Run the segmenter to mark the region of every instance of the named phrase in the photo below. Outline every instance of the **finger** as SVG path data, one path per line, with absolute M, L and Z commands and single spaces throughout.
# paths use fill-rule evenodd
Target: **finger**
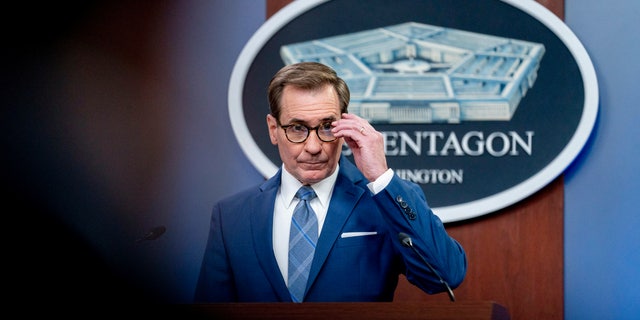
M 348 126 L 352 130 L 361 134 L 366 134 L 367 131 L 371 131 L 372 127 L 370 125 L 366 120 L 361 118 L 356 115 L 352 114 L 343 114 L 340 123 L 345 124 L 343 125 Z

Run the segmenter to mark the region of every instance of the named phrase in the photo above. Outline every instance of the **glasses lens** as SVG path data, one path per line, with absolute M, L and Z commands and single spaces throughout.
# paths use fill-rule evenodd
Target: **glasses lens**
M 331 130 L 331 122 L 326 122 L 322 124 L 318 127 L 317 131 L 319 138 L 323 141 L 328 142 L 332 141 L 336 139 L 333 134 Z
M 308 129 L 306 126 L 299 124 L 293 124 L 285 129 L 285 133 L 286 133 L 288 139 L 293 142 L 300 142 L 305 141 L 308 135 Z

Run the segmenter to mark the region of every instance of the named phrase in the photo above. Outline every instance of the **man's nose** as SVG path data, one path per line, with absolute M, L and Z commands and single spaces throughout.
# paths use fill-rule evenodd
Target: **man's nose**
M 316 130 L 314 130 L 309 133 L 309 135 L 305 143 L 305 150 L 311 154 L 315 154 L 321 151 L 322 147 L 322 141 L 320 140 Z

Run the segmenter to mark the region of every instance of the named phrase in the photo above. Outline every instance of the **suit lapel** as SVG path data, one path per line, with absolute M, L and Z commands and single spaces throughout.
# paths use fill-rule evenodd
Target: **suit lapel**
M 336 181 L 328 211 L 316 249 L 309 276 L 309 281 L 307 286 L 307 290 L 313 283 L 326 260 L 337 239 L 340 235 L 344 225 L 353 211 L 357 202 L 366 191 L 362 188 L 354 186 L 355 181 L 362 180 L 361 175 L 353 165 L 345 161 L 341 161 L 340 171 Z M 357 172 L 352 171 L 354 168 Z
M 251 215 L 251 232 L 256 255 L 260 266 L 266 275 L 271 285 L 281 301 L 290 301 L 290 295 L 279 268 L 273 252 L 273 227 L 273 211 L 276 195 L 280 181 L 280 171 L 274 177 L 270 179 L 261 186 L 261 192 L 252 202 L 248 207 L 255 208 Z

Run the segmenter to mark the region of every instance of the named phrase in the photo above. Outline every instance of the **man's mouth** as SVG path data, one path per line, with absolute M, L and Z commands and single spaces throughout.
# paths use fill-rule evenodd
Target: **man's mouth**
M 323 161 L 312 161 L 310 162 L 301 162 L 300 165 L 306 168 L 316 168 L 324 166 L 327 163 Z

